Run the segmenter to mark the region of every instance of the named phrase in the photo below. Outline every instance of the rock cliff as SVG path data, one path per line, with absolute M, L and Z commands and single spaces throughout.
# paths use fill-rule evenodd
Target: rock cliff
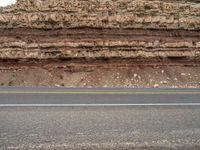
M 194 60 L 199 59 L 200 51 L 200 4 L 198 0 L 191 0 L 187 1 L 181 0 L 172 1 L 168 0 L 92 0 L 18 0 L 16 4 L 5 8 L 1 8 L 0 21 L 0 59 L 52 59 L 85 58 L 174 58 L 189 58 Z
M 8 74 L 12 77 L 10 70 L 23 71 L 23 75 L 26 71 L 27 67 L 32 67 L 28 72 L 32 71 L 36 66 L 37 70 L 44 69 L 43 72 L 51 72 L 51 68 L 58 69 L 73 74 L 72 72 L 78 72 L 77 78 L 72 77 L 68 82 L 70 87 L 76 84 L 83 83 L 77 86 L 84 87 L 86 83 L 84 79 L 82 83 L 80 72 L 92 72 L 91 78 L 88 82 L 88 86 L 103 87 L 99 85 L 105 81 L 103 77 L 106 73 L 109 79 L 105 79 L 108 85 L 114 68 L 115 71 L 125 68 L 126 73 L 120 72 L 124 80 L 119 80 L 119 85 L 114 86 L 115 80 L 110 83 L 110 87 L 125 87 L 125 79 L 127 82 L 127 87 L 151 87 L 156 84 L 158 75 L 155 75 L 148 67 L 145 69 L 147 75 L 151 75 L 156 77 L 154 81 L 150 81 L 147 76 L 139 83 L 141 79 L 133 80 L 131 76 L 134 76 L 134 67 L 143 66 L 147 66 L 151 67 L 160 66 L 161 70 L 166 72 L 166 78 L 170 81 L 163 82 L 165 87 L 174 87 L 175 79 L 180 80 L 175 87 L 189 87 L 185 78 L 183 82 L 182 76 L 174 77 L 176 76 L 171 69 L 182 70 L 177 74 L 181 74 L 185 66 L 194 67 L 186 73 L 193 79 L 191 87 L 199 86 L 199 82 L 200 77 L 192 72 L 199 70 L 200 52 L 200 0 L 18 0 L 16 4 L 4 8 L 0 8 L 0 62 L 2 62 L 0 66 L 1 74 L 8 78 Z M 93 81 L 92 77 L 102 73 L 98 85 L 97 81 Z M 59 80 L 53 81 L 55 77 L 50 75 L 51 80 L 51 86 Z M 140 67 L 138 74 L 143 77 L 143 71 Z M 9 83 L 10 79 L 3 81 Z M 18 81 L 16 83 L 20 84 L 22 82 Z M 49 85 L 47 82 L 44 86 Z M 165 84 L 167 82 L 171 85 Z
M 44 29 L 72 28 L 90 27 L 91 28 L 119 28 L 128 29 L 133 28 L 156 29 L 175 29 L 198 30 L 200 29 L 200 7 L 199 0 L 18 0 L 14 6 L 8 7 L 1 10 L 0 19 L 0 28 L 11 28 L 24 27 Z
M 200 31 L 167 30 L 162 31 L 158 30 L 146 30 L 136 29 L 132 30 L 104 29 L 74 29 L 54 30 L 42 31 L 44 30 L 16 29 L 8 30 L 4 29 L 0 29 L 0 58 L 3 59 L 60 59 L 83 58 L 87 59 L 106 58 L 112 59 L 113 58 L 119 58 L 144 59 L 171 59 L 175 58 L 178 59 L 182 59 L 199 60 L 200 56 Z

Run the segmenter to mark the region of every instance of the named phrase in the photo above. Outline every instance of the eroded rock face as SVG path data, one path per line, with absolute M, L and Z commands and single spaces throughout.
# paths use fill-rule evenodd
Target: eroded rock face
M 72 28 L 90 27 L 91 28 L 129 28 L 167 29 L 175 29 L 200 30 L 200 4 L 198 0 L 153 0 L 18 0 L 16 4 L 10 7 L 5 8 L 1 10 L 0 19 L 0 28 L 11 28 L 24 27 L 44 29 Z
M 18 0 L 16 4 L 2 9 L 0 16 L 0 59 L 77 59 L 82 58 L 89 59 L 104 58 L 108 59 L 115 58 L 144 59 L 185 58 L 192 60 L 199 60 L 200 56 L 200 4 L 198 0 L 190 0 L 186 1 L 182 0 L 96 0 Z
M 0 86 L 51 86 L 84 87 L 173 87 L 200 87 L 200 78 L 199 73 L 200 63 L 200 0 L 18 0 L 16 4 L 5 8 L 0 8 Z
M 51 30 L 47 31 L 28 29 L 16 29 L 8 30 L 4 29 L 0 31 L 0 59 L 70 59 L 97 59 L 106 58 L 110 59 L 115 58 L 122 59 L 126 58 L 131 59 L 141 59 L 139 60 L 148 59 L 172 58 L 179 59 L 184 59 L 199 60 L 200 56 L 200 31 L 186 31 L 182 30 L 178 31 L 174 30 L 163 31 L 155 30 L 149 30 L 137 29 L 133 30 L 103 29 L 73 29 Z

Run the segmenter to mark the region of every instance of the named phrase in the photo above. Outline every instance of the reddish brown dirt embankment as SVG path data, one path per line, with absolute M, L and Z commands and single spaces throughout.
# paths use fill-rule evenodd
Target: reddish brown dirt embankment
M 200 66 L 196 64 L 191 65 L 175 64 L 154 64 L 148 63 L 148 65 L 139 64 L 131 63 L 120 61 L 115 62 L 109 61 L 92 62 L 84 63 L 86 61 L 78 62 L 54 62 L 50 62 L 29 64 L 25 63 L 20 64 L 12 63 L 1 63 L 0 68 L 0 81 L 1 86 L 13 86 L 52 87 L 127 87 L 142 88 L 155 87 L 186 88 L 193 88 L 200 87 Z

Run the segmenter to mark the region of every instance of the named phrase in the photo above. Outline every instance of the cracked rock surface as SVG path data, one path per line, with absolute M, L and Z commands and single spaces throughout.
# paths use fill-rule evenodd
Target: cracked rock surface
M 200 47 L 200 0 L 103 0 L 33 0 L 18 0 L 16 4 L 6 7 L 0 9 L 0 60 L 1 64 L 0 71 L 2 76 L 7 76 L 4 78 L 0 78 L 0 85 L 45 86 L 96 87 L 195 87 L 199 87 L 200 80 L 197 73 L 199 69 Z M 51 74 L 53 68 L 59 68 L 61 72 L 65 72 L 61 80 L 53 75 L 49 78 L 44 72 Z M 160 67 L 166 74 L 165 78 L 155 74 L 156 70 L 155 67 Z M 22 77 L 18 71 L 28 76 L 29 72 L 33 72 L 33 82 Z M 98 72 L 102 73 L 98 80 L 92 79 Z M 17 78 L 11 78 L 14 71 L 18 72 Z M 184 75 L 179 77 L 179 74 L 189 74 L 190 78 L 184 78 Z M 122 70 L 120 77 L 115 74 L 117 70 Z M 137 82 L 134 79 L 136 74 L 140 77 Z M 90 72 L 91 78 L 83 77 Z M 40 78 L 44 78 L 44 83 L 41 83 Z M 38 78 L 36 72 L 42 73 Z M 138 71 L 134 68 L 143 68 Z M 175 78 L 179 82 L 173 82 Z M 75 75 L 70 77 L 69 73 Z M 114 81 L 115 75 L 117 81 Z M 50 78 L 54 78 L 53 82 Z M 153 77 L 146 77 L 149 75 Z
M 135 28 L 168 29 L 179 29 L 196 30 L 200 29 L 200 5 L 198 0 L 153 0 L 102 0 L 100 1 L 94 0 L 27 0 L 18 0 L 16 4 L 12 6 L 5 8 L 1 10 L 0 19 L 0 28 L 11 28 L 24 27 L 44 29 L 68 28 L 90 27 L 95 28 Z

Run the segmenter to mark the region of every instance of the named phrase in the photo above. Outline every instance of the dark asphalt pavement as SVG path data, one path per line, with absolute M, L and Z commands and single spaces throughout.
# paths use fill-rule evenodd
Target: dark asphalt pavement
M 34 88 L 0 88 L 0 106 L 6 104 L 41 104 L 45 105 L 52 104 L 60 104 L 58 105 L 67 104 L 77 104 L 75 105 L 84 104 L 114 104 L 118 105 L 123 104 L 143 104 L 141 105 L 150 104 L 179 104 L 177 105 L 184 104 L 189 104 L 200 105 L 200 89 L 66 89 L 62 88 L 58 89 Z
M 199 89 L 48 89 L 18 88 L 0 88 L 0 150 L 40 150 L 89 149 L 113 149 L 161 150 L 200 150 L 200 107 L 199 102 L 200 96 Z M 29 105 L 25 108 L 22 104 L 48 104 L 64 104 L 68 107 L 42 107 L 37 107 Z M 106 107 L 100 105 L 95 107 L 91 107 L 87 104 L 118 104 L 120 105 Z M 71 106 L 67 104 L 85 104 L 89 107 L 84 107 L 77 105 Z M 144 105 L 132 105 L 128 106 L 129 102 L 131 104 L 146 104 Z M 162 104 L 172 103 L 177 105 L 162 105 Z M 16 104 L 10 107 L 5 104 Z M 145 105 L 150 103 L 159 105 Z M 180 105 L 184 103 L 186 105 Z

